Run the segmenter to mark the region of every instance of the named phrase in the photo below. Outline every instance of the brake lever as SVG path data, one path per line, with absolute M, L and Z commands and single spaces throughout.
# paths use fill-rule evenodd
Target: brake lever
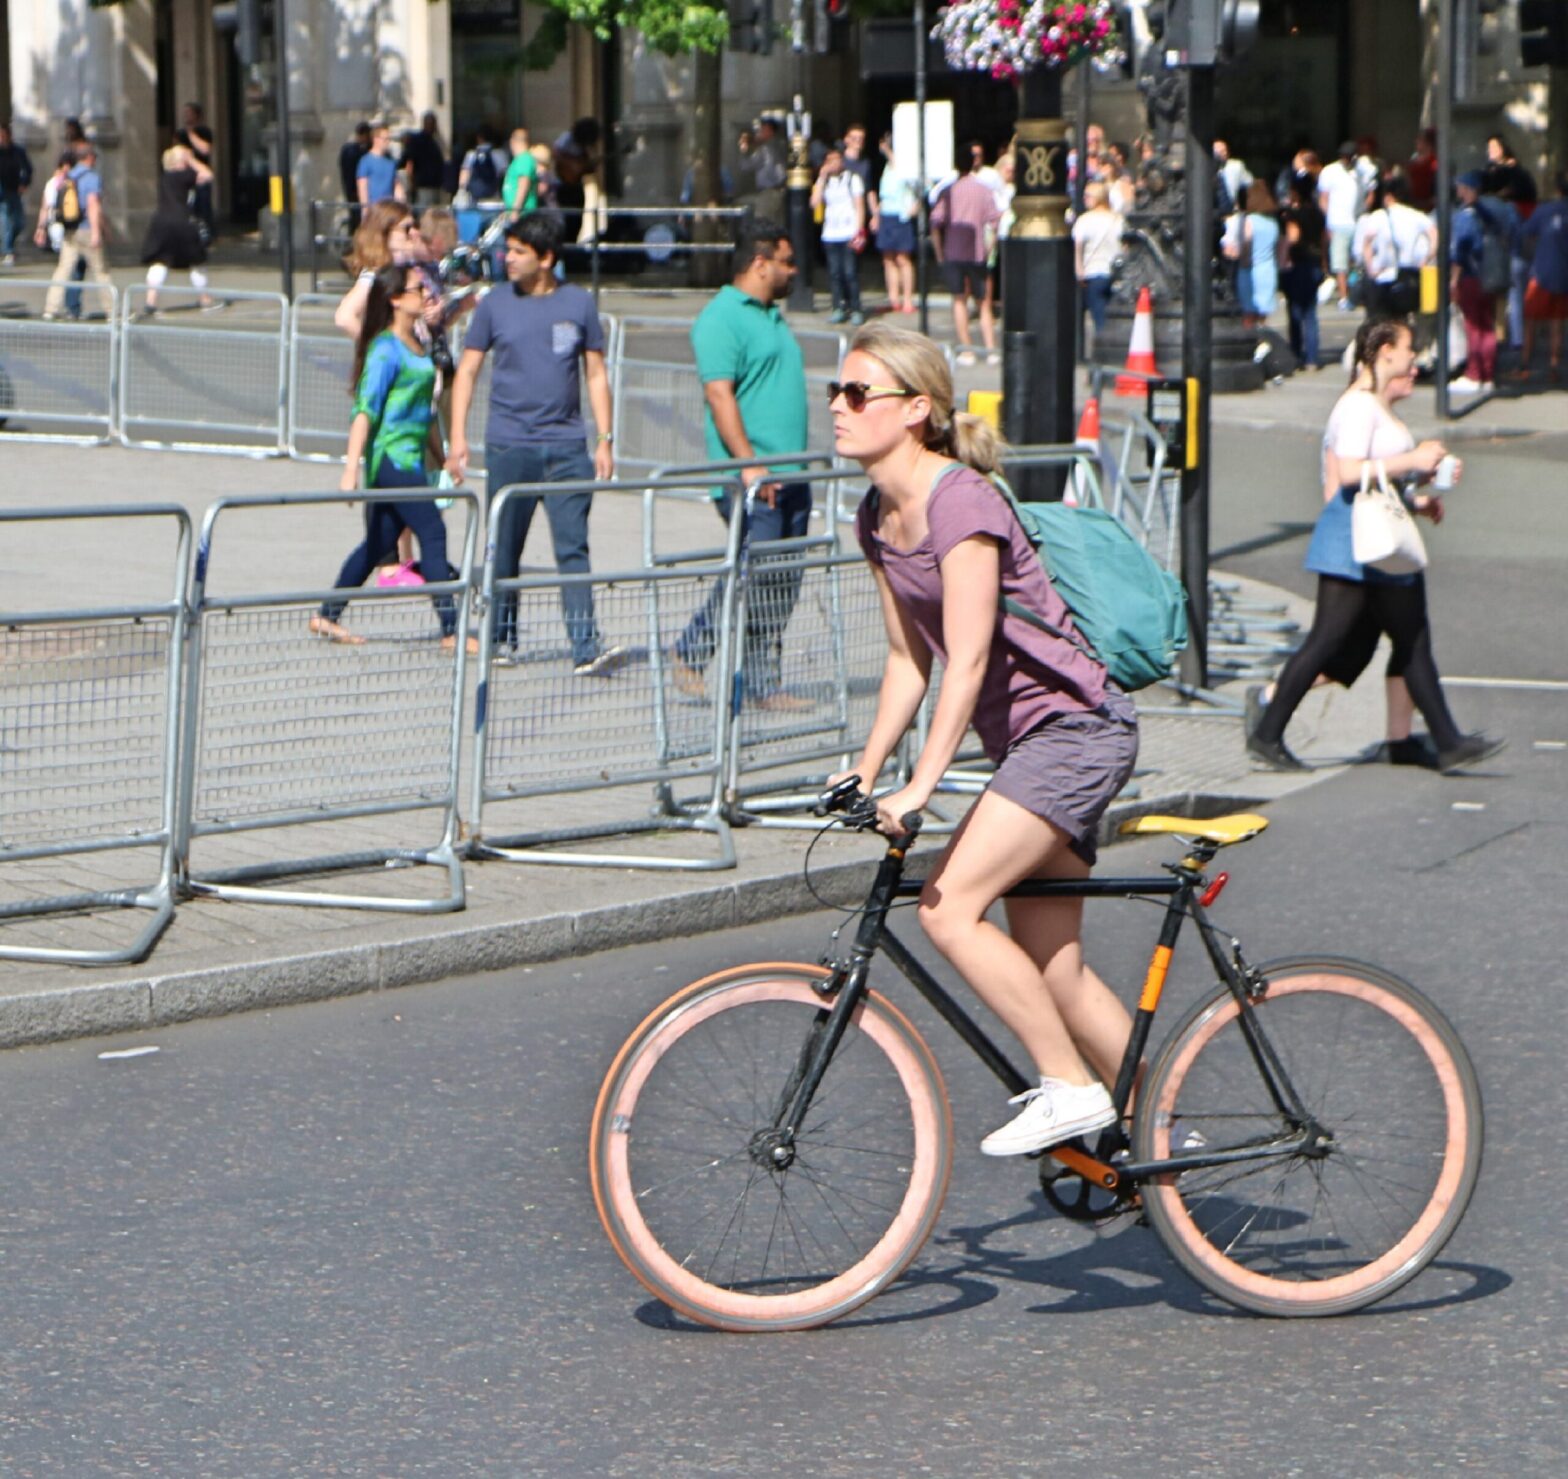
M 854 798 L 860 795 L 860 780 L 858 775 L 850 774 L 819 795 L 813 809 L 813 814 L 819 817 L 825 817 L 831 814 L 852 809 L 850 804 Z

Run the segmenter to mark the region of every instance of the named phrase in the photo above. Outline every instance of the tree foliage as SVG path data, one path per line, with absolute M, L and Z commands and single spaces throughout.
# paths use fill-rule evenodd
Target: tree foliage
M 541 42 L 554 42 L 557 53 L 566 40 L 563 20 L 584 26 L 600 39 L 606 41 L 617 28 L 635 27 L 653 49 L 670 56 L 696 49 L 708 52 L 720 51 L 728 37 L 728 14 L 723 0 L 541 0 L 558 16 L 547 16 L 528 45 L 531 51 Z M 539 64 L 533 57 L 529 65 Z

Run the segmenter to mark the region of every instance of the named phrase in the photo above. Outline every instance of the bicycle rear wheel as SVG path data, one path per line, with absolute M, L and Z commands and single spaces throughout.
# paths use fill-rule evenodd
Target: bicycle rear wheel
M 1305 1107 L 1323 1128 L 1328 1144 L 1284 1157 L 1238 1162 L 1152 1178 L 1142 1192 L 1149 1218 L 1175 1259 L 1208 1290 L 1241 1307 L 1273 1316 L 1320 1316 L 1349 1312 L 1381 1299 L 1416 1275 L 1442 1248 L 1466 1209 L 1480 1169 L 1483 1112 L 1476 1075 L 1461 1042 L 1439 1010 L 1409 984 L 1372 966 L 1331 957 L 1278 961 L 1262 968 L 1268 989 L 1253 1005 L 1254 1016 Z M 1224 988 L 1197 1006 L 1177 1028 L 1148 1075 L 1135 1125 L 1134 1158 L 1147 1160 L 1283 1141 L 1295 1130 L 1269 1094 L 1244 1037 L 1234 996 Z
M 934 1226 L 946 1189 L 952 1158 L 951 1112 L 942 1078 L 928 1047 L 902 1013 L 873 991 L 858 1006 L 795 1139 L 793 1162 L 781 1169 L 772 1163 L 761 1141 L 793 1094 L 801 1068 L 831 1005 L 812 987 L 829 973 L 805 964 L 759 964 L 734 968 L 696 982 L 657 1008 L 623 1045 L 602 1086 L 591 1128 L 590 1175 L 596 1206 L 612 1245 L 634 1275 L 659 1299 L 696 1320 L 732 1331 L 783 1331 L 828 1323 L 876 1295 L 911 1262 Z

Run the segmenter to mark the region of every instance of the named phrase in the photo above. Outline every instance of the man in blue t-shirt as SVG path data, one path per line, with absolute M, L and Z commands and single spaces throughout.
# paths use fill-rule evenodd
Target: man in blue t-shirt
M 551 215 L 533 211 L 506 228 L 505 266 L 507 283 L 486 294 L 474 312 L 454 380 L 447 470 L 461 482 L 468 461 L 467 420 L 475 386 L 486 352 L 494 355 L 485 447 L 488 499 L 509 485 L 609 480 L 614 476 L 612 406 L 602 327 L 591 296 L 576 285 L 558 283 L 553 271 L 560 246 L 560 227 Z M 592 590 L 586 582 L 562 586 L 561 599 L 576 676 L 605 677 L 625 665 L 625 649 L 603 644 L 596 623 Z M 544 499 L 559 573 L 587 573 L 590 568 L 588 529 L 591 493 L 550 495 Z M 530 522 L 541 498 L 531 495 L 510 500 L 491 536 L 498 581 L 516 577 Z M 492 617 L 498 663 L 516 662 L 516 591 L 498 595 Z M 580 410 L 583 380 L 598 433 L 591 460 Z
M 361 158 L 356 168 L 356 187 L 358 200 L 363 207 L 387 199 L 404 199 L 404 191 L 396 163 L 390 155 L 391 137 L 389 127 L 383 123 L 375 126 L 372 133 L 370 151 Z
M 108 318 L 112 312 L 111 279 L 107 269 L 104 252 L 110 229 L 103 205 L 101 178 L 97 170 L 97 153 L 94 145 L 88 141 L 77 148 L 77 163 L 69 172 L 59 191 L 55 213 L 63 233 L 59 259 L 46 297 L 43 318 L 60 318 L 66 307 L 66 283 L 71 281 L 79 263 L 85 263 L 87 273 L 105 290 L 101 294 L 101 318 Z

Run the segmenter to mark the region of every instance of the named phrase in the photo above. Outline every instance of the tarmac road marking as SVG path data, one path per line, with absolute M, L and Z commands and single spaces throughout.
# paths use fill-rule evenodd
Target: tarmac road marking
M 1523 691 L 1568 692 L 1568 681 L 1558 680 L 1537 680 L 1517 678 L 1468 677 L 1445 677 L 1442 681 L 1446 686 L 1503 689 L 1514 689 Z

